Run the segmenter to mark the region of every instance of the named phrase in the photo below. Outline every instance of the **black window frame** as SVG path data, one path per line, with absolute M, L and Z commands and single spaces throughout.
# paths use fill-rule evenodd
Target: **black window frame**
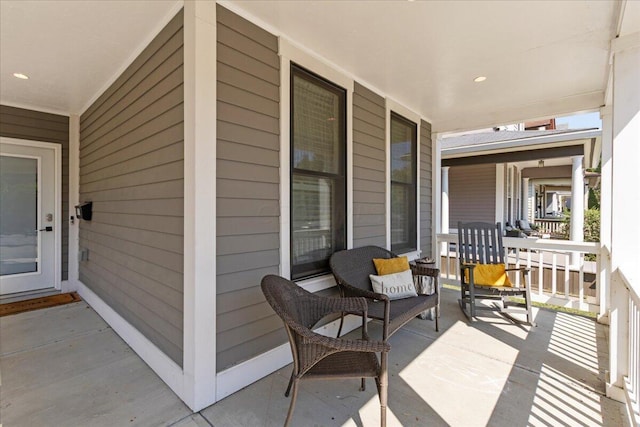
M 395 253 L 406 253 L 418 250 L 417 233 L 417 218 L 418 188 L 417 177 L 418 151 L 417 130 L 418 124 L 406 118 L 401 115 L 391 111 L 390 127 L 393 127 L 395 122 L 411 127 L 411 171 L 412 183 L 407 183 L 398 181 L 394 181 L 392 165 L 390 165 L 391 170 L 390 177 L 391 223 L 391 229 L 393 229 L 393 212 L 394 208 L 393 199 L 393 192 L 394 186 L 401 186 L 408 190 L 410 195 L 408 206 L 408 211 L 406 221 L 408 225 L 407 235 L 409 241 L 394 244 L 393 239 L 391 239 L 391 251 Z M 390 157 L 393 152 L 392 129 L 390 129 Z
M 290 157 L 289 161 L 290 171 L 290 269 L 291 280 L 297 280 L 319 276 L 330 272 L 329 263 L 330 255 L 323 259 L 295 265 L 294 260 L 294 205 L 293 201 L 294 193 L 293 187 L 294 181 L 294 176 L 322 178 L 332 180 L 335 184 L 335 194 L 331 194 L 333 207 L 331 219 L 333 232 L 332 245 L 333 252 L 347 248 L 347 241 L 347 106 L 347 94 L 345 89 L 292 62 L 290 66 Z M 339 144 L 340 158 L 338 162 L 339 170 L 337 174 L 303 169 L 294 167 L 294 158 L 295 154 L 294 139 L 295 132 L 294 125 L 295 102 L 294 97 L 294 77 L 301 78 L 319 86 L 337 95 L 340 103 L 340 116 L 337 120 L 340 127 L 339 138 Z

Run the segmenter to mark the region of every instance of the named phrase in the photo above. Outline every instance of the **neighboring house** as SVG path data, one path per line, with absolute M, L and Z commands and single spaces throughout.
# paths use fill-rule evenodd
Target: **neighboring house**
M 602 241 L 612 255 L 603 283 L 623 287 L 619 279 L 624 271 L 639 294 L 634 248 L 640 238 L 627 230 L 635 212 L 614 208 L 638 196 L 612 182 L 638 181 L 635 131 L 638 121 L 637 60 L 640 56 L 633 21 L 609 3 L 560 2 L 556 8 L 559 22 L 540 23 L 530 15 L 541 13 L 536 2 L 495 3 L 467 2 L 242 2 L 38 2 L 2 1 L 2 91 L 0 121 L 3 183 L 42 180 L 44 191 L 28 193 L 29 186 L 2 186 L 27 201 L 43 195 L 40 212 L 27 203 L 23 208 L 35 216 L 20 230 L 1 229 L 3 242 L 19 242 L 26 253 L 7 260 L 28 272 L 36 260 L 45 262 L 51 274 L 42 283 L 2 275 L 2 293 L 77 291 L 193 410 L 200 410 L 292 361 L 283 326 L 260 292 L 260 278 L 272 273 L 292 278 L 311 292 L 335 293 L 335 284 L 327 268 L 327 256 L 338 249 L 377 244 L 412 257 L 433 255 L 440 226 L 440 133 L 604 107 L 603 142 L 604 185 L 608 187 L 608 235 Z M 471 150 L 481 168 L 465 180 L 470 186 L 483 177 L 505 177 L 507 169 L 522 173 L 553 157 L 583 156 L 587 165 L 594 157 L 578 142 L 546 148 L 541 139 L 540 153 Z M 490 53 L 518 50 L 518 61 L 502 65 L 498 54 L 471 71 L 467 60 L 481 56 L 472 24 L 490 20 L 510 25 L 494 33 L 492 25 L 485 27 Z M 488 220 L 516 218 L 519 206 L 513 195 L 509 204 L 490 190 L 481 202 Z M 491 76 L 484 86 L 473 86 L 474 73 L 494 65 L 496 80 L 508 78 L 519 91 L 491 91 Z M 72 40 L 38 56 L 31 53 L 56 33 L 73 34 Z M 75 81 L 59 70 L 83 76 L 98 72 L 91 60 L 110 70 L 114 78 Z M 32 83 L 39 91 L 11 76 L 22 61 L 34 64 Z M 612 369 L 610 389 L 621 399 L 625 372 Z M 525 17 L 528 31 L 512 44 L 516 17 Z M 92 220 L 77 218 L 75 206 L 92 202 Z M 616 310 L 611 333 L 624 336 L 624 316 Z M 612 360 L 627 352 L 621 337 L 611 345 Z M 585 44 L 583 55 L 557 55 L 556 51 Z M 96 16 L 109 28 L 94 29 L 84 21 Z M 545 57 L 564 62 L 549 75 Z M 625 308 L 618 299 L 610 299 L 602 307 Z M 74 15 L 77 25 L 60 25 L 66 15 Z M 531 149 L 529 140 L 502 143 Z M 452 147 L 460 163 L 469 154 Z M 447 27 L 462 37 L 441 37 Z M 522 75 L 527 64 L 541 70 Z M 524 162 L 518 169 L 496 165 Z M 42 242 L 43 252 L 34 251 L 33 241 Z M 583 69 L 585 78 L 577 78 L 574 69 Z M 622 31 L 610 28 L 624 22 Z M 539 76 L 553 88 L 540 85 Z M 473 22 L 459 19 L 464 12 Z M 501 39 L 510 46 L 494 46 Z
M 518 219 L 527 219 L 531 224 L 536 220 L 561 221 L 563 209 L 571 207 L 572 194 L 580 194 L 585 208 L 586 189 L 585 170 L 598 167 L 601 156 L 601 131 L 592 129 L 576 130 L 561 130 L 495 131 L 465 134 L 442 138 L 442 173 L 447 175 L 449 208 L 449 228 L 455 231 L 457 222 L 477 220 L 515 225 Z M 579 188 L 573 188 L 575 173 L 583 185 Z

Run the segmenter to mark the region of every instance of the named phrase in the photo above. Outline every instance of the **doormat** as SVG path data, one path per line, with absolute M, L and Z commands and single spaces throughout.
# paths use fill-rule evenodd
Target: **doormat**
M 9 303 L 0 305 L 0 317 L 20 313 L 39 309 L 52 307 L 80 301 L 82 300 L 76 292 L 68 293 L 49 296 Z

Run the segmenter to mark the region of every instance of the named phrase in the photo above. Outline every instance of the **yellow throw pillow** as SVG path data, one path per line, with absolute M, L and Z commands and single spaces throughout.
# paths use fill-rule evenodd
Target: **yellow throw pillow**
M 504 264 L 476 264 L 474 271 L 474 281 L 475 285 L 490 286 L 494 286 L 513 287 L 505 270 L 506 268 Z M 465 281 L 469 284 L 469 269 L 465 269 Z
M 373 261 L 378 275 L 385 275 L 397 273 L 405 271 L 410 270 L 409 262 L 407 256 L 385 259 L 374 258 Z

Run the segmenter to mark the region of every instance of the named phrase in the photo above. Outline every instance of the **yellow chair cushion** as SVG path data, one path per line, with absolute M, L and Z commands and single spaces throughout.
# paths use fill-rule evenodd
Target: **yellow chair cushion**
M 373 261 L 376 268 L 377 274 L 381 276 L 384 275 L 392 274 L 410 270 L 409 262 L 407 256 L 385 259 L 374 258 Z
M 506 269 L 505 264 L 476 264 L 474 271 L 474 285 L 490 286 L 513 287 L 505 270 Z M 465 269 L 465 279 L 466 283 L 469 283 L 469 269 Z

